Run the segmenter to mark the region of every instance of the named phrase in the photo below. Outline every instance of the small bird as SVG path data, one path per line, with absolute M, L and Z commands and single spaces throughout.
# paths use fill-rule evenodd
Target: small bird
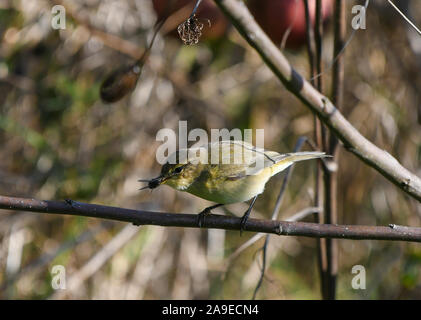
M 258 195 L 262 193 L 268 180 L 273 176 L 299 161 L 320 158 L 331 157 L 323 152 L 300 152 L 283 154 L 258 148 L 248 143 L 241 141 L 230 140 L 210 143 L 197 148 L 181 149 L 175 152 L 168 157 L 167 161 L 162 167 L 160 175 L 152 180 L 138 180 L 149 184 L 141 189 L 154 189 L 163 183 L 177 190 L 186 192 L 216 203 L 200 212 L 198 218 L 198 223 L 201 228 L 206 215 L 213 209 L 223 205 L 247 201 L 252 199 L 250 206 L 243 216 L 241 222 L 241 230 L 243 230 Z

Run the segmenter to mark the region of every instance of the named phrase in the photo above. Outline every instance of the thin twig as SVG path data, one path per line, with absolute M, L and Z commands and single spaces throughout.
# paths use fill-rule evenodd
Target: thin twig
M 314 86 L 315 66 L 315 46 L 314 33 L 311 22 L 310 15 L 308 0 L 303 0 L 304 4 L 305 13 L 306 29 L 306 38 L 307 46 L 306 44 L 307 50 L 310 70 L 310 81 Z
M 264 244 L 262 250 L 262 259 L 261 274 L 259 278 L 258 282 L 253 293 L 252 300 L 255 300 L 257 294 L 263 282 L 266 267 L 267 249 L 269 242 L 269 236 L 270 235 L 266 236 Z
M 228 265 L 245 250 L 262 238 L 267 234 L 262 233 L 258 233 L 249 239 L 234 251 L 230 256 L 226 258 L 226 264 Z M 300 221 L 307 217 L 308 216 L 314 214 L 318 214 L 322 211 L 320 208 L 314 207 L 308 207 L 298 212 L 285 220 L 286 221 L 292 222 L 296 221 Z
M 388 0 L 389 4 L 407 21 L 421 36 L 421 31 L 406 15 L 390 0 Z
M 294 0 L 294 12 L 293 17 L 288 27 L 284 33 L 281 40 L 280 47 L 281 50 L 284 50 L 289 37 L 293 29 L 297 19 L 299 8 L 298 4 L 298 0 Z
M 261 268 L 261 274 L 258 282 L 254 291 L 252 299 L 254 300 L 263 282 L 264 277 L 265 275 L 265 271 L 267 263 L 267 251 L 269 243 L 270 237 L 270 235 L 266 235 L 265 241 L 263 246 L 262 249 L 262 260 L 263 262 Z M 299 221 L 311 214 L 316 214 L 316 215 L 321 213 L 321 208 L 311 207 L 303 210 L 297 213 L 285 221 Z
M 295 166 L 291 165 L 286 171 L 280 190 L 279 194 L 276 201 L 274 209 L 272 213 L 272 220 L 277 220 L 278 215 L 287 186 Z M 266 239 L 262 248 L 262 262 L 263 260 L 261 271 L 261 275 L 254 291 L 252 300 L 254 300 L 261 285 L 264 277 L 265 271 L 267 253 L 267 249 L 269 242 L 269 235 L 266 235 Z M 294 148 L 294 152 L 298 152 L 302 147 L 307 139 L 306 137 L 300 137 L 297 142 Z
M 276 201 L 274 209 L 271 216 L 272 220 L 277 220 L 277 218 L 279 214 L 280 209 L 286 189 L 294 168 L 296 166 L 292 165 L 286 170 L 279 194 Z M 297 152 L 302 148 L 303 144 L 307 141 L 307 137 L 300 137 L 297 142 L 294 148 L 293 152 Z
M 310 83 L 312 83 L 313 85 L 314 80 L 323 75 L 323 73 L 330 70 L 335 64 L 338 59 L 342 56 L 345 50 L 349 45 L 353 39 L 356 33 L 359 29 L 353 29 L 352 33 L 351 34 L 346 42 L 334 57 L 333 59 L 327 67 L 325 67 L 324 72 L 320 73 L 313 76 L 309 79 Z M 368 5 L 370 0 L 366 0 L 365 4 L 364 5 L 365 10 L 367 11 Z
M 199 6 L 202 1 L 203 0 L 197 0 L 196 4 L 195 5 L 189 18 L 193 18 Z
M 99 218 L 132 223 L 136 225 L 157 225 L 171 227 L 183 227 L 198 228 L 197 214 L 166 213 L 131 209 L 84 203 L 71 200 L 61 201 L 38 200 L 34 199 L 0 196 L 0 209 L 7 209 L 0 212 L 7 213 L 7 210 L 36 212 L 50 214 L 63 214 Z M 302 236 L 316 238 L 332 238 L 362 240 L 387 240 L 421 242 L 421 228 L 391 225 L 387 227 L 377 226 L 335 225 L 327 225 L 311 223 L 266 220 L 249 218 L 243 231 L 259 232 L 287 236 Z M 203 224 L 204 228 L 235 230 L 239 231 L 241 227 L 241 218 L 210 214 Z

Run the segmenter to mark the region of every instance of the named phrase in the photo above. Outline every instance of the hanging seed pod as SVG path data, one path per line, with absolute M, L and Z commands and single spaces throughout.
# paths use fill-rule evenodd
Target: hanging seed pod
M 197 17 L 204 25 L 200 39 L 200 41 L 207 40 L 215 40 L 223 38 L 228 30 L 229 24 L 228 20 L 222 12 L 212 0 L 203 0 L 195 13 Z M 177 28 L 179 24 L 186 20 L 181 16 L 188 12 L 188 8 L 191 7 L 192 0 L 174 0 L 174 4 L 171 8 L 170 14 L 174 14 L 173 18 L 166 26 L 166 35 L 171 37 L 180 38 Z M 167 0 L 152 0 L 153 6 L 158 18 L 163 18 L 166 14 L 165 9 L 169 1 Z M 212 21 L 212 28 L 207 28 L 207 20 Z M 176 22 L 176 26 L 172 24 Z
M 110 74 L 105 80 L 102 84 L 100 90 L 100 95 L 102 100 L 107 103 L 112 103 L 117 101 L 123 98 L 127 94 L 134 89 L 141 73 L 141 66 L 135 64 L 130 66 L 119 69 Z
M 203 23 L 199 22 L 199 20 L 193 15 L 186 20 L 178 26 L 177 30 L 181 39 L 185 45 L 193 45 L 198 43 L 201 36 L 202 35 Z

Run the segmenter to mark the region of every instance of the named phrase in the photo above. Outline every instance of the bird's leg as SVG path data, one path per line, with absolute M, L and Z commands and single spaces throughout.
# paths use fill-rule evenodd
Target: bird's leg
M 205 220 L 206 215 L 209 215 L 211 213 L 211 209 L 212 210 L 223 205 L 224 204 L 217 204 L 206 208 L 199 213 L 198 216 L 198 224 L 200 228 L 201 228 Z
M 258 196 L 257 194 L 252 200 L 249 207 L 241 219 L 240 228 L 240 236 L 244 228 L 246 223 L 254 205 L 256 200 Z

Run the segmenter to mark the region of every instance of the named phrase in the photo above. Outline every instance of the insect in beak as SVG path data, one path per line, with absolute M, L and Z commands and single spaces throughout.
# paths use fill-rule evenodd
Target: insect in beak
M 141 179 L 137 181 L 141 182 L 148 183 L 148 185 L 138 190 L 151 189 L 152 189 L 156 188 L 166 180 L 164 177 L 161 176 L 156 178 L 148 180 L 145 180 Z

